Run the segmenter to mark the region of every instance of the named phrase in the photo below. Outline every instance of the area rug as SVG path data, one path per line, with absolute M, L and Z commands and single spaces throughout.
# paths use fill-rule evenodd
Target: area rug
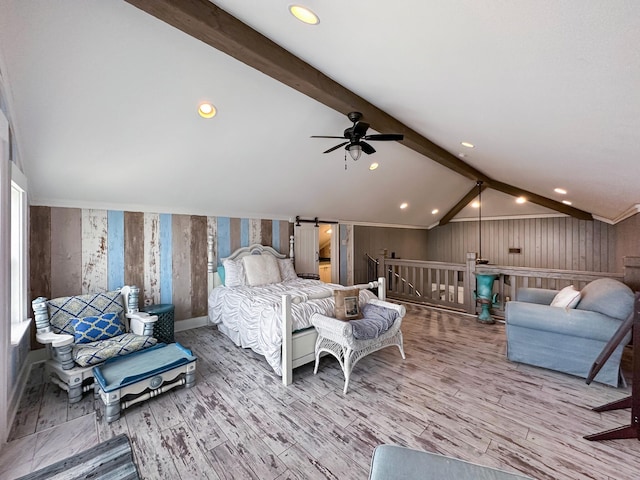
M 67 480 L 94 479 L 125 480 L 134 480 L 140 478 L 134 461 L 130 443 L 128 438 L 124 433 L 73 456 L 21 477 L 17 480 L 39 480 L 44 479 Z

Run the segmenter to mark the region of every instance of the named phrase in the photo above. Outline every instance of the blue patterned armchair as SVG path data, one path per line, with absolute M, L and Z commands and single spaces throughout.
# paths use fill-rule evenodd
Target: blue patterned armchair
M 93 389 L 93 367 L 108 359 L 141 350 L 156 344 L 157 340 L 152 337 L 153 325 L 158 318 L 138 310 L 139 288 L 134 286 L 126 286 L 121 289 L 109 292 L 63 297 L 49 300 L 44 297 L 37 297 L 32 303 L 37 331 L 36 339 L 47 347 L 50 357 L 46 364 L 46 370 L 52 382 L 68 392 L 69 403 L 79 402 L 83 393 Z

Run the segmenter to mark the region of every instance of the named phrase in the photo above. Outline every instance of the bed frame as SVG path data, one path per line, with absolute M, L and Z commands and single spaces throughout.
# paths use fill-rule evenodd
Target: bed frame
M 305 364 L 315 361 L 315 346 L 317 335 L 315 328 L 310 328 L 296 332 L 292 332 L 292 322 L 291 305 L 305 301 L 302 296 L 282 295 L 282 340 L 282 381 L 285 386 L 291 384 L 293 379 L 293 369 Z M 271 247 L 258 244 L 254 244 L 247 247 L 243 247 L 235 251 L 225 259 L 237 260 L 248 255 L 261 255 L 266 254 L 282 259 L 287 258 L 287 256 L 278 252 Z M 209 294 L 212 289 L 221 285 L 217 272 L 213 247 L 214 243 L 214 236 L 208 236 L 208 274 Z M 386 287 L 384 278 L 380 277 L 378 281 L 355 285 L 354 288 L 365 289 L 378 289 L 378 297 L 381 301 L 386 299 Z M 290 235 L 290 244 L 289 257 L 294 259 L 294 237 Z M 221 323 L 217 328 L 233 340 L 233 335 Z M 329 298 L 333 292 L 327 292 L 309 299 Z

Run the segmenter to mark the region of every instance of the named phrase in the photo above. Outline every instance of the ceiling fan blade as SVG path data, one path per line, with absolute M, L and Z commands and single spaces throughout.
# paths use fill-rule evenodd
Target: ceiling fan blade
M 342 143 L 337 145 L 329 149 L 322 153 L 329 153 L 343 146 L 348 144 L 350 142 L 344 142 Z M 338 138 L 340 138 L 339 136 Z
M 376 152 L 376 150 L 369 144 L 363 141 L 360 141 L 359 143 L 361 147 L 363 152 L 366 154 L 371 154 Z
M 346 137 L 341 136 L 310 136 L 310 138 L 327 138 L 338 139 L 342 139 Z
M 359 122 L 353 127 L 353 131 L 356 136 L 361 137 L 365 135 L 369 127 L 369 124 L 365 122 Z
M 403 134 L 374 134 L 370 135 L 367 135 L 363 137 L 363 138 L 367 140 L 382 141 L 398 141 L 403 140 L 404 136 Z

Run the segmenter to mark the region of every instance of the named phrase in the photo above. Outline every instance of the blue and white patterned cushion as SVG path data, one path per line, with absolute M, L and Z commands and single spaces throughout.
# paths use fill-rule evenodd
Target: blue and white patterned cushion
M 120 290 L 110 292 L 63 297 L 57 298 L 47 301 L 51 327 L 55 333 L 64 333 L 74 336 L 74 328 L 72 322 L 72 318 L 79 318 L 91 316 L 99 316 L 105 313 L 116 313 L 122 322 L 124 307 L 122 296 Z
M 95 342 L 94 341 L 106 340 L 125 333 L 119 317 L 116 313 L 106 313 L 99 316 L 92 316 L 80 318 L 72 318 L 71 322 L 74 328 L 74 340 L 75 344 Z
M 138 335 L 131 333 L 126 333 L 106 340 L 82 344 L 77 344 L 73 346 L 72 354 L 75 362 L 82 367 L 85 367 L 98 364 L 110 358 L 124 355 L 153 346 L 157 343 L 157 339 L 149 336 Z

